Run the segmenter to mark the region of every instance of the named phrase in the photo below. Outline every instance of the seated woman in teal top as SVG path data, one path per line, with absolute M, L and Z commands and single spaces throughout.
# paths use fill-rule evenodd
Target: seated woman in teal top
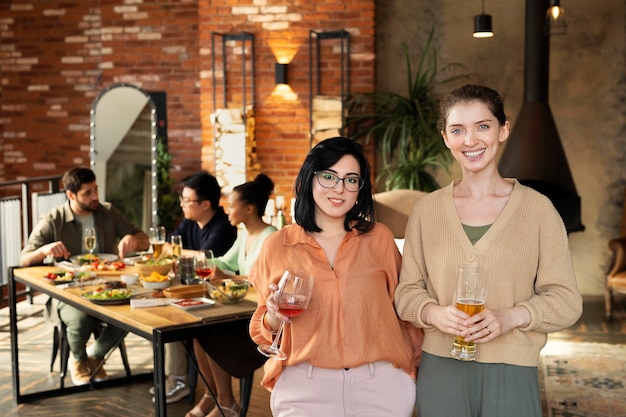
M 277 230 L 274 226 L 263 223 L 263 227 L 258 234 L 251 235 L 246 224 L 246 228 L 239 230 L 237 238 L 232 247 L 222 256 L 215 258 L 214 262 L 217 268 L 214 278 L 230 278 L 229 274 L 222 271 L 238 272 L 238 275 L 247 276 L 250 269 L 257 258 L 263 242 L 267 236 Z M 241 209 L 247 210 L 252 205 L 246 205 L 240 200 L 229 204 L 230 208 L 229 219 L 233 225 L 237 219 L 236 215 L 233 211 Z M 242 223 L 247 224 L 243 220 Z
M 219 343 L 215 343 L 216 337 L 199 338 L 194 340 L 194 349 L 200 371 L 205 378 L 211 390 L 216 394 L 217 400 L 226 417 L 239 415 L 239 406 L 234 398 L 231 381 L 231 377 L 242 377 L 248 375 L 263 364 L 266 358 L 258 352 L 248 333 L 248 322 L 238 325 L 233 324 L 228 332 L 219 335 Z M 229 198 L 229 222 L 235 226 L 243 223 L 245 228 L 240 230 L 237 238 L 230 250 L 222 256 L 215 259 L 216 269 L 215 278 L 232 278 L 223 271 L 235 273 L 245 278 L 257 258 L 264 240 L 268 235 L 277 230 L 274 226 L 265 223 L 262 218 L 270 195 L 273 191 L 274 185 L 270 178 L 263 174 L 259 174 L 254 181 L 245 183 L 235 187 Z M 185 417 L 216 417 L 222 415 L 213 400 L 208 390 L 205 390 L 205 394 L 190 412 Z

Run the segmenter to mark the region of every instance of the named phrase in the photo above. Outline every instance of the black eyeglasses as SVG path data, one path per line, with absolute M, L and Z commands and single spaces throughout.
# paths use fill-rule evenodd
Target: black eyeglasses
M 178 197 L 180 202 L 183 206 L 187 206 L 192 203 L 197 203 L 202 201 L 204 200 L 198 199 L 193 200 L 189 199 L 183 199 L 182 197 Z
M 351 175 L 344 178 L 339 177 L 333 173 L 326 171 L 322 171 L 318 172 L 314 172 L 314 174 L 317 178 L 318 182 L 322 187 L 330 189 L 336 187 L 339 181 L 342 181 L 344 189 L 349 192 L 357 192 L 363 187 L 364 183 L 360 177 L 356 175 Z

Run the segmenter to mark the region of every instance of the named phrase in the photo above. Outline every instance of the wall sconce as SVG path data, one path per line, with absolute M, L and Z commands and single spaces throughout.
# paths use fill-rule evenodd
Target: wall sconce
M 473 37 L 478 38 L 485 38 L 494 36 L 492 29 L 492 16 L 484 13 L 484 0 L 482 0 L 482 11 L 480 15 L 474 16 L 474 28 Z
M 283 84 L 288 84 L 287 80 L 288 68 L 288 64 L 279 63 L 275 63 L 275 83 L 276 85 Z
M 546 21 L 544 30 L 546 35 L 552 36 L 559 35 L 563 35 L 567 33 L 567 24 L 564 17 L 565 12 L 564 8 L 560 6 L 560 0 L 552 0 L 552 5 L 548 9 L 546 13 Z

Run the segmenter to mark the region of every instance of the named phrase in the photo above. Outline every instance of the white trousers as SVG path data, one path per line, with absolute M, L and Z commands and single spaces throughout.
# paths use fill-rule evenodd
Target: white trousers
M 271 394 L 270 402 L 273 417 L 411 417 L 415 406 L 416 388 L 415 382 L 401 369 L 393 367 L 389 362 L 380 361 L 345 370 L 318 368 L 306 363 L 286 367 L 277 381 Z

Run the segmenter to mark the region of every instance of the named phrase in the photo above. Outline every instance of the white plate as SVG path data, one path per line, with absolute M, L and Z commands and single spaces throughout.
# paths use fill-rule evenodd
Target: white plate
M 184 310 L 189 310 L 213 306 L 215 303 L 215 301 L 204 297 L 200 297 L 196 298 L 187 298 L 170 304 L 171 305 Z
M 81 265 L 91 263 L 86 259 L 89 255 L 87 254 L 83 254 L 79 255 L 75 255 L 70 257 L 70 261 L 75 264 Z M 103 261 L 116 261 L 118 258 L 118 256 L 114 254 L 102 253 L 93 254 Z

